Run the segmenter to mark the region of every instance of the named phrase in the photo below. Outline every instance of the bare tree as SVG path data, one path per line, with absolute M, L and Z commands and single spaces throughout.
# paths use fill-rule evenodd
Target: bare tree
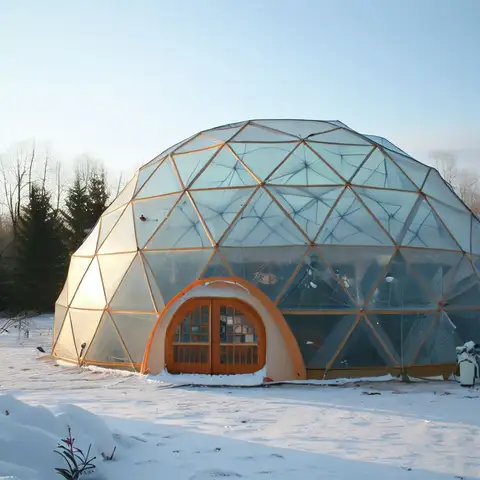
M 431 156 L 435 162 L 436 167 L 439 172 L 446 182 L 453 186 L 456 184 L 458 172 L 457 161 L 456 157 L 453 153 L 446 151 L 436 151 L 431 153 Z

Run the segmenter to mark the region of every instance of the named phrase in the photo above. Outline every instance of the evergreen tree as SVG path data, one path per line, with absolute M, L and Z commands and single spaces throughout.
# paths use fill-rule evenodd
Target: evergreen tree
M 36 185 L 32 185 L 29 196 L 29 202 L 22 210 L 15 240 L 16 251 L 15 282 L 15 293 L 14 297 L 17 305 L 21 310 L 51 311 L 65 281 L 68 253 L 62 240 L 63 228 L 58 216 L 52 207 L 49 194 L 43 189 Z
M 81 177 L 80 173 L 77 169 L 73 184 L 68 190 L 65 204 L 65 208 L 62 213 L 65 226 L 65 241 L 69 251 L 71 253 L 78 249 L 84 240 L 91 225 L 89 207 L 89 198 L 87 188 Z
M 88 223 L 87 228 L 93 228 L 102 214 L 106 209 L 108 205 L 109 194 L 105 169 L 100 169 L 92 172 L 87 185 L 88 201 L 87 209 L 88 213 Z

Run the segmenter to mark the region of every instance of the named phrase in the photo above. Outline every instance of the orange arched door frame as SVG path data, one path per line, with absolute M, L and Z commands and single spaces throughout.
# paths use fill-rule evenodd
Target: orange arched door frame
M 167 329 L 165 338 L 166 364 L 167 370 L 172 373 L 227 374 L 238 374 L 253 373 L 262 369 L 266 362 L 266 336 L 265 327 L 257 311 L 245 302 L 235 298 L 215 297 L 198 297 L 186 301 L 174 314 Z M 234 329 L 242 331 L 241 337 L 249 342 L 236 343 L 234 339 Z M 177 330 L 184 321 L 187 328 L 177 338 Z M 227 321 L 231 322 L 231 334 L 228 334 Z M 221 334 L 222 321 L 226 332 Z M 192 319 L 195 323 L 192 327 Z

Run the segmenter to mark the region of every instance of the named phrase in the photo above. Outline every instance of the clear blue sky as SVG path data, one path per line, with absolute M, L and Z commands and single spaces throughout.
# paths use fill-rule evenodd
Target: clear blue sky
M 431 149 L 459 150 L 464 158 L 480 158 L 480 0 L 169 0 L 56 0 L 0 0 L 0 153 L 15 142 L 31 137 L 52 142 L 54 152 L 68 158 L 87 151 L 103 159 L 112 168 L 130 169 L 150 159 L 166 147 L 199 130 L 234 121 L 261 117 L 337 119 L 364 133 L 382 135 L 424 160 Z

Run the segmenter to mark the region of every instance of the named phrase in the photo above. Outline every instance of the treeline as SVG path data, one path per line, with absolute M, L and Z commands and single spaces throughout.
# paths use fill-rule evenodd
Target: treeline
M 34 147 L 28 155 L 18 154 L 0 157 L 0 190 L 2 209 L 0 228 L 0 312 L 9 316 L 24 312 L 51 312 L 66 279 L 70 255 L 78 248 L 121 188 L 121 178 L 115 189 L 110 186 L 105 168 L 99 163 L 87 158 L 77 162 L 67 181 L 61 174 L 61 164 L 52 161 L 49 155 L 44 153 L 40 158 Z

